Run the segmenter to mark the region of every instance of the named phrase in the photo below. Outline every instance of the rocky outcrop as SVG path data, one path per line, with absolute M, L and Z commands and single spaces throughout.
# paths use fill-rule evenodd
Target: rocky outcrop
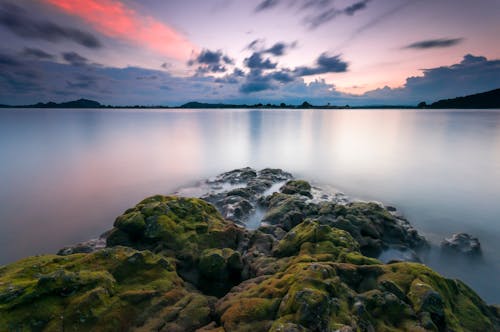
M 89 331 L 98 328 L 103 331 L 119 331 L 132 330 L 139 327 L 152 331 L 192 331 L 209 323 L 212 319 L 212 312 L 216 299 L 202 294 L 180 278 L 176 271 L 176 265 L 173 259 L 146 251 L 139 251 L 125 247 L 112 247 L 88 254 L 74 254 L 65 256 L 47 255 L 27 258 L 15 263 L 0 268 L 0 331 Z
M 245 197 L 254 207 L 264 209 L 264 223 L 255 230 L 247 230 L 224 218 L 214 206 L 202 199 L 159 195 L 147 198 L 118 216 L 107 238 L 107 247 L 88 253 L 61 252 L 62 255 L 47 255 L 31 257 L 0 268 L 0 331 L 216 331 L 221 332 L 240 331 L 494 331 L 500 328 L 499 307 L 486 305 L 473 291 L 460 281 L 444 278 L 424 265 L 407 262 L 385 264 L 372 255 L 372 250 L 394 245 L 417 247 L 426 242 L 404 220 L 378 203 L 340 202 L 328 196 L 322 199 L 315 188 L 304 181 L 291 180 L 280 171 L 243 169 L 223 175 L 230 182 L 246 186 L 225 188 L 218 192 L 242 197 L 249 191 L 260 194 Z M 274 184 L 278 184 L 282 192 L 269 193 Z
M 250 220 L 256 213 L 259 207 L 258 202 L 259 199 L 266 196 L 267 192 L 271 190 L 274 185 L 279 185 L 292 178 L 292 175 L 279 169 L 271 169 L 269 168 L 258 171 L 248 168 L 237 169 L 220 175 L 205 182 L 207 192 L 201 197 L 216 206 L 224 218 L 228 219 L 240 225 L 248 227 Z M 258 228 L 258 220 L 256 224 Z
M 441 248 L 448 252 L 453 252 L 468 256 L 476 256 L 481 255 L 481 247 L 480 243 L 478 239 L 466 233 L 458 233 L 453 235 L 449 238 L 445 238 L 441 243 Z

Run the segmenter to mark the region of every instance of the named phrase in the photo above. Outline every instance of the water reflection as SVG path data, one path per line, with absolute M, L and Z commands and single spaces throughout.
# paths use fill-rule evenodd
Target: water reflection
M 468 263 L 447 264 L 434 252 L 425 262 L 446 274 L 464 279 L 490 301 L 500 302 L 500 292 L 492 279 L 485 280 L 484 275 L 500 275 L 499 243 L 496 239 L 500 233 L 500 188 L 500 111 L 466 111 L 362 110 L 351 111 L 299 110 L 191 110 L 148 111 L 112 110 L 0 110 L 0 154 L 2 162 L 0 170 L 0 263 L 10 262 L 23 256 L 54 251 L 65 245 L 95 236 L 111 226 L 115 216 L 147 195 L 173 192 L 179 187 L 230 169 L 244 166 L 283 168 L 299 176 L 339 188 L 354 197 L 379 200 L 396 206 L 435 243 L 453 232 L 466 231 L 480 238 L 485 254 L 479 268 L 472 269 Z

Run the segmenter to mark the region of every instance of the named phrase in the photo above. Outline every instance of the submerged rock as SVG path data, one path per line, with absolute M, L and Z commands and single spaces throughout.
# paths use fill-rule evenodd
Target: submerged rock
M 476 256 L 481 255 L 481 248 L 480 243 L 478 239 L 466 233 L 458 233 L 453 235 L 449 238 L 445 238 L 441 243 L 441 247 L 445 250 L 452 252 L 456 252 L 462 254 L 470 256 Z
M 107 232 L 98 238 L 93 239 L 70 246 L 61 249 L 56 253 L 59 255 L 68 255 L 78 253 L 90 253 L 102 249 L 106 247 L 106 242 Z
M 401 252 L 425 245 L 425 241 L 406 220 L 377 203 L 349 202 L 338 201 L 327 195 L 319 200 L 315 189 L 304 181 L 290 181 L 291 175 L 279 170 L 266 169 L 259 172 L 246 168 L 227 173 L 211 181 L 221 186 L 218 179 L 245 186 L 219 190 L 222 204 L 215 207 L 202 199 L 159 195 L 147 198 L 118 217 L 107 237 L 107 248 L 88 253 L 61 252 L 66 256 L 48 255 L 31 257 L 0 268 L 0 331 L 210 331 L 214 332 L 247 331 L 302 331 L 495 331 L 500 329 L 500 311 L 497 306 L 489 306 L 462 282 L 444 278 L 424 265 L 406 262 L 383 263 L 374 257 L 381 251 L 395 248 Z M 224 218 L 218 210 L 223 211 L 224 205 L 240 203 L 247 200 L 254 209 L 263 209 L 263 223 L 257 230 L 247 230 Z M 273 185 L 282 190 L 272 194 Z

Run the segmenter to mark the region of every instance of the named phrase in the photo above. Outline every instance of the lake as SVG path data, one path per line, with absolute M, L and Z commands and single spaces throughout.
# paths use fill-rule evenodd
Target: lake
M 282 168 L 298 177 L 339 189 L 354 199 L 375 200 L 396 206 L 423 235 L 435 245 L 423 262 L 448 277 L 457 277 L 465 281 L 488 302 L 500 303 L 500 288 L 497 283 L 500 269 L 500 110 L 172 110 L 81 110 L 1 109 L 0 117 L 0 264 L 12 262 L 24 256 L 55 252 L 64 246 L 92 238 L 111 228 L 115 217 L 147 196 L 159 193 L 167 194 L 203 179 L 234 168 L 249 166 L 260 169 L 266 167 Z M 441 257 L 438 247 L 440 240 L 456 232 L 467 232 L 479 238 L 483 249 L 483 259 L 473 260 L 462 258 L 450 259 Z

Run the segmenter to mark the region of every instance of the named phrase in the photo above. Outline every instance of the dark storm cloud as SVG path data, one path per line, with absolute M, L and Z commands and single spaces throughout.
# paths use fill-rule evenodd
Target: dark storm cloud
M 244 61 L 246 66 L 251 69 L 272 69 L 276 68 L 276 63 L 272 63 L 270 59 L 264 59 L 262 58 L 262 54 L 258 52 L 254 52 L 250 57 L 245 59 Z
M 265 0 L 261 2 L 260 2 L 258 6 L 255 8 L 255 12 L 258 12 L 270 9 L 276 7 L 276 5 L 278 5 L 280 1 L 278 0 Z
M 89 48 L 96 49 L 102 47 L 100 41 L 93 35 L 88 32 L 69 27 L 62 26 L 48 21 L 36 21 L 32 19 L 32 16 L 27 14 L 22 8 L 12 4 L 7 3 L 0 6 L 0 25 L 6 28 L 18 36 L 29 39 L 38 39 L 53 42 L 58 42 L 64 40 L 68 40 Z
M 56 57 L 55 56 L 44 51 L 36 48 L 25 48 L 22 53 L 22 55 L 27 57 L 34 58 L 42 60 L 52 60 Z
M 62 56 L 65 61 L 74 66 L 83 66 L 88 64 L 88 59 L 82 56 L 75 52 L 65 52 L 67 53 L 62 53 Z
M 325 52 L 318 57 L 316 61 L 316 66 L 312 67 L 297 67 L 294 71 L 297 76 L 303 76 L 319 74 L 327 73 L 340 72 L 346 72 L 348 68 L 348 63 L 341 59 L 340 55 L 328 56 Z
M 410 49 L 423 49 L 440 48 L 451 47 L 456 45 L 462 42 L 464 38 L 455 38 L 453 39 L 439 39 L 425 40 L 413 43 L 406 46 L 403 48 Z
M 198 64 L 199 66 L 197 70 L 197 74 L 211 73 L 226 72 L 226 65 L 234 64 L 234 60 L 228 56 L 223 54 L 222 50 L 212 51 L 205 48 L 196 58 L 188 61 L 188 65 L 191 66 Z

